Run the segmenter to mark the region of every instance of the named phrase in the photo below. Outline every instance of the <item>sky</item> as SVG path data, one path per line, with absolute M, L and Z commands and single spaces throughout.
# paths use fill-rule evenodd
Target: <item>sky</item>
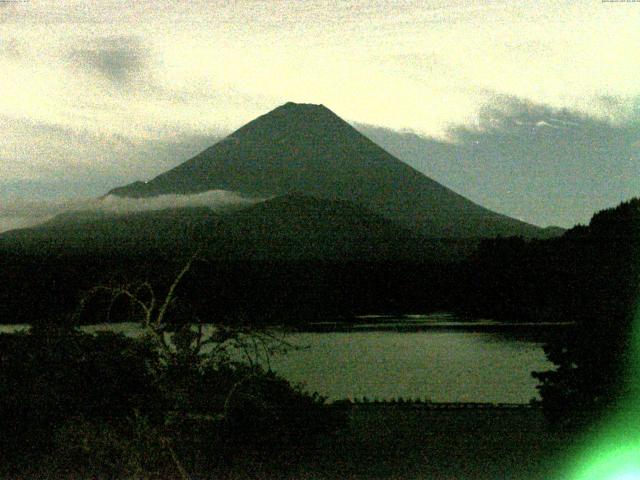
M 640 2 L 589 0 L 560 0 L 304 1 L 257 0 L 237 1 L 68 1 L 2 0 L 0 10 L 0 230 L 23 225 L 134 180 L 146 180 L 182 162 L 250 120 L 286 102 L 322 103 L 421 172 L 488 208 L 541 226 L 586 223 L 594 212 L 640 194 Z

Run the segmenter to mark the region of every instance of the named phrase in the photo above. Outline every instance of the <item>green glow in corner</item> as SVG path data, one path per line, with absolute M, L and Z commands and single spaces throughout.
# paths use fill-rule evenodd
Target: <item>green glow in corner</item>
M 571 469 L 571 474 L 560 478 L 568 478 L 572 480 L 640 480 L 640 432 L 637 406 L 639 402 L 635 402 L 635 406 L 630 403 L 607 421 L 604 427 L 591 438 L 587 439 L 588 447 L 579 456 Z
M 629 380 L 632 394 L 620 404 L 618 412 L 613 413 L 601 430 L 588 440 L 589 447 L 582 453 L 566 477 L 572 480 L 640 480 L 640 347 L 640 311 L 636 306 L 636 314 L 634 319 L 632 336 L 634 348 Z
M 612 448 L 608 451 L 604 448 L 591 457 L 587 456 L 585 465 L 571 477 L 575 480 L 640 480 L 640 444 L 636 443 L 626 447 Z M 603 441 L 603 445 L 606 445 L 607 441 Z

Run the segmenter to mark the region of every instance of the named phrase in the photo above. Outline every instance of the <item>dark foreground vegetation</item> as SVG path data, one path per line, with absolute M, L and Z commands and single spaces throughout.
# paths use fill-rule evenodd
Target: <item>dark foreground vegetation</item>
M 589 225 L 575 227 L 556 239 L 527 241 L 517 238 L 485 240 L 467 261 L 418 262 L 256 261 L 225 260 L 205 252 L 195 257 L 184 252 L 169 256 L 164 252 L 117 250 L 70 252 L 54 248 L 28 252 L 4 245 L 0 259 L 6 280 L 0 294 L 2 319 L 34 326 L 28 333 L 0 335 L 0 450 L 2 478 L 287 478 L 335 478 L 337 468 L 354 478 L 420 478 L 419 471 L 432 473 L 421 478 L 535 478 L 533 466 L 525 476 L 506 474 L 519 465 L 522 452 L 538 448 L 542 459 L 548 450 L 566 450 L 557 442 L 566 432 L 588 428 L 625 398 L 639 394 L 632 389 L 634 306 L 638 299 L 640 272 L 640 199 L 595 214 Z M 319 396 L 307 394 L 269 371 L 255 356 L 287 346 L 267 329 L 269 324 L 327 318 L 351 319 L 357 313 L 422 311 L 451 309 L 470 316 L 517 321 L 573 321 L 576 325 L 546 344 L 547 357 L 558 366 L 554 371 L 537 372 L 542 409 L 509 417 L 495 411 L 467 417 L 465 412 L 418 413 L 403 407 L 327 406 Z M 112 333 L 84 334 L 75 327 L 105 321 L 137 321 L 147 333 L 139 338 L 128 338 Z M 489 424 L 539 421 L 543 411 L 548 423 L 530 424 L 506 451 Z M 204 322 L 218 325 L 209 334 L 196 328 Z M 486 477 L 480 474 L 484 454 Z
M 197 332 L 184 329 L 171 334 L 177 350 L 170 352 L 158 347 L 155 335 L 133 340 L 115 333 L 84 334 L 72 329 L 53 327 L 36 327 L 28 333 L 0 335 L 0 426 L 1 478 L 126 478 L 149 479 L 223 478 L 227 472 L 259 470 L 266 474 L 273 470 L 283 472 L 300 463 L 321 435 L 329 439 L 344 423 L 341 412 L 327 409 L 321 397 L 306 394 L 258 365 L 231 359 L 226 349 L 240 339 L 237 333 L 225 329 L 207 340 L 214 349 L 206 355 L 196 353 Z M 251 342 L 261 339 L 252 335 Z
M 3 478 L 219 478 L 223 473 L 256 465 L 266 473 L 273 467 L 286 472 L 288 464 L 297 464 L 321 434 L 330 436 L 345 423 L 336 412 L 327 410 L 321 397 L 304 393 L 270 371 L 267 358 L 275 351 L 288 347 L 285 341 L 270 331 L 245 325 L 204 327 L 193 311 L 177 300 L 178 288 L 197 258 L 190 258 L 161 296 L 149 282 L 95 287 L 85 293 L 69 323 L 37 323 L 27 332 L 0 335 L 0 419 L 2 460 L 0 470 Z M 144 334 L 134 339 L 115 333 L 82 334 L 74 325 L 83 318 L 98 316 L 104 308 L 107 316 L 124 315 L 140 324 Z
M 306 395 L 273 374 L 244 362 L 233 362 L 221 351 L 196 360 L 186 341 L 197 333 L 175 332 L 176 353 L 170 357 L 161 352 L 153 335 L 137 340 L 110 333 L 90 335 L 67 329 L 40 327 L 27 334 L 0 335 L 3 368 L 0 372 L 0 417 L 2 462 L 0 468 L 1 478 L 236 479 L 340 479 L 344 478 L 443 479 L 548 479 L 556 466 L 557 454 L 571 444 L 568 436 L 547 427 L 538 408 L 481 408 L 441 409 L 431 404 L 402 401 L 384 404 L 365 403 L 325 405 L 319 397 Z M 223 333 L 215 339 L 219 346 Z
M 200 318 L 233 323 L 249 315 L 253 323 L 300 325 L 304 322 L 318 320 L 353 320 L 355 315 L 371 313 L 401 314 L 408 312 L 424 312 L 450 309 L 458 296 L 458 263 L 385 260 L 374 261 L 336 258 L 310 259 L 259 259 L 226 257 L 200 250 L 199 259 L 180 285 L 180 297 Z M 4 246 L 0 241 L 0 266 L 6 279 L 0 287 L 0 315 L 5 323 L 62 322 L 73 313 L 86 291 L 99 284 L 112 285 L 149 281 L 158 292 L 166 291 L 176 273 L 197 248 L 174 251 L 150 249 L 140 251 L 121 249 L 116 245 L 107 250 L 80 249 L 67 251 L 62 248 L 40 251 L 14 246 Z M 78 319 L 85 323 L 101 322 L 103 311 Z
M 467 283 L 475 286 L 464 301 L 468 313 L 499 319 L 573 321 L 576 325 L 550 341 L 545 348 L 548 358 L 558 367 L 552 371 L 533 373 L 540 380 L 539 390 L 548 418 L 556 425 L 582 429 L 594 423 L 606 413 L 616 409 L 621 402 L 632 397 L 637 398 L 640 393 L 632 390 L 638 370 L 634 362 L 638 347 L 633 345 L 634 329 L 640 292 L 640 199 L 633 199 L 614 208 L 596 213 L 588 226 L 577 226 L 556 239 L 526 242 L 518 238 L 483 241 L 469 265 Z
M 443 409 L 431 404 L 399 401 L 392 404 L 352 403 L 324 405 L 320 398 L 303 394 L 269 372 L 209 356 L 206 361 L 187 360 L 182 349 L 172 358 L 160 356 L 152 337 L 134 341 L 109 332 L 93 336 L 67 330 L 38 328 L 27 334 L 2 336 L 1 402 L 2 458 L 0 473 L 1 478 L 236 479 L 448 479 L 471 480 L 505 478 L 528 480 L 553 478 L 559 451 L 567 453 L 572 438 L 548 428 L 539 408 L 479 408 Z

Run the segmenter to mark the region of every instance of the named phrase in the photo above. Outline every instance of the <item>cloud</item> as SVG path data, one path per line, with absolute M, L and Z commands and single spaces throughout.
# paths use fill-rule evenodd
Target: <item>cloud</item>
M 208 134 L 168 131 L 158 132 L 149 138 L 133 138 L 115 133 L 93 131 L 49 123 L 16 119 L 0 114 L 0 126 L 3 132 L 3 141 L 0 145 L 0 201 L 8 185 L 22 180 L 22 186 L 29 195 L 48 191 L 50 196 L 56 196 L 56 192 L 86 196 L 98 196 L 115 187 L 136 180 L 147 180 L 183 162 L 217 142 L 225 134 L 215 130 Z M 20 197 L 19 187 L 15 187 L 16 193 Z
M 95 42 L 96 47 L 73 49 L 69 56 L 71 61 L 84 68 L 98 73 L 114 83 L 121 84 L 130 83 L 141 76 L 147 63 L 147 51 L 137 37 L 129 36 L 119 36 L 99 39 Z
M 66 210 L 83 208 L 88 204 L 86 200 L 69 200 L 54 202 L 37 200 L 23 199 L 12 199 L 14 200 L 4 201 L 0 206 L 0 217 L 12 218 L 31 217 L 38 218 L 48 217 Z
M 87 205 L 87 200 L 47 201 L 13 197 L 8 199 L 3 200 L 0 204 L 0 232 L 18 228 L 27 228 L 39 224 L 48 220 L 54 216 L 65 211 L 82 208 Z
M 61 213 L 73 211 L 98 212 L 119 215 L 131 213 L 177 208 L 194 207 L 206 207 L 216 211 L 225 211 L 247 207 L 264 199 L 248 198 L 231 191 L 217 190 L 212 190 L 196 194 L 186 195 L 162 195 L 150 198 L 133 199 L 108 195 L 99 199 L 83 199 L 52 201 L 21 199 L 14 199 L 0 204 L 0 232 L 15 228 L 25 228 L 42 223 Z
M 88 205 L 88 209 L 93 209 L 105 212 L 118 214 L 174 208 L 195 207 L 206 207 L 216 210 L 223 210 L 231 208 L 246 207 L 263 199 L 248 198 L 231 191 L 219 190 L 212 190 L 196 194 L 182 195 L 167 194 L 148 198 L 125 198 L 112 195 L 107 195 L 101 199 L 95 200 Z
M 11 230 L 17 229 L 28 228 L 41 223 L 41 219 L 35 219 L 31 217 L 8 217 L 0 216 L 0 233 Z
M 18 59 L 22 57 L 24 53 L 23 45 L 19 41 L 14 38 L 8 37 L 0 38 L 0 56 L 11 59 Z M 0 1 L 0 7 L 4 3 Z
M 594 212 L 640 194 L 637 180 L 640 176 L 640 115 L 617 117 L 615 121 L 566 109 L 560 109 L 514 97 L 494 97 L 492 102 L 482 107 L 475 122 L 453 126 L 448 131 L 446 141 L 414 133 L 358 124 L 361 131 L 390 152 L 432 178 L 476 202 L 493 210 L 543 226 L 553 223 L 565 227 L 588 222 Z M 631 99 L 616 106 L 626 110 L 637 100 Z

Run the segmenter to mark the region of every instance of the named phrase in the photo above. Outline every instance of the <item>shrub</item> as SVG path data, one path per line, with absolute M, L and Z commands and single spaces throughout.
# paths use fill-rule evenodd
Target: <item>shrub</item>
M 264 367 L 257 356 L 269 354 L 284 343 L 271 332 L 242 327 L 231 328 L 220 325 L 205 331 L 204 324 L 175 324 L 170 321 L 172 312 L 180 311 L 182 321 L 188 308 L 175 309 L 174 294 L 180 280 L 188 270 L 188 263 L 171 286 L 163 302 L 158 302 L 149 284 L 129 287 L 99 287 L 93 291 L 113 295 L 112 301 L 130 299 L 132 315 L 142 314 L 138 320 L 147 333 L 137 339 L 113 333 L 86 334 L 72 327 L 48 326 L 43 323 L 26 333 L 0 335 L 0 430 L 0 449 L 5 455 L 1 475 L 9 476 L 36 471 L 53 477 L 138 478 L 210 478 L 233 464 L 257 459 L 266 464 L 292 464 L 320 435 L 330 434 L 344 423 L 344 414 L 324 408 L 324 399 L 316 394 L 310 395 Z

